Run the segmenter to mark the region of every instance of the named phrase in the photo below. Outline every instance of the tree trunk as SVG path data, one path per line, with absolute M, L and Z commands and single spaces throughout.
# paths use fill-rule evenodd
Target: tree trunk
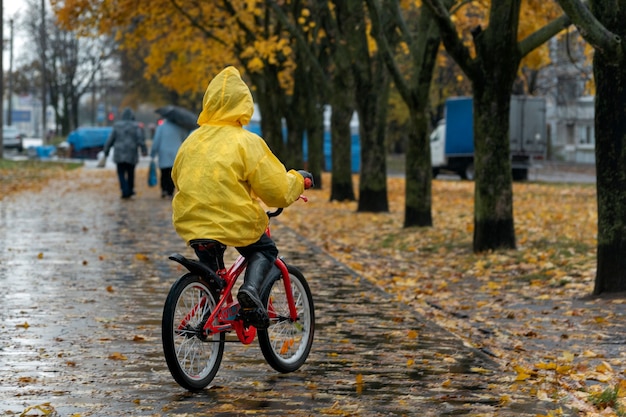
M 355 201 L 352 177 L 350 121 L 353 113 L 353 107 L 343 100 L 334 98 L 331 117 L 331 159 L 332 167 L 331 190 L 330 201 Z
M 515 249 L 515 237 L 513 217 L 512 180 L 510 157 L 509 132 L 510 90 L 506 88 L 499 88 L 492 82 L 487 88 L 479 90 L 474 83 L 473 109 L 474 113 L 475 175 L 475 195 L 473 249 L 477 252 L 501 248 L 506 249 Z
M 431 12 L 426 7 L 422 7 L 418 28 L 420 32 L 418 37 L 419 41 L 412 47 L 413 63 L 415 74 L 409 85 L 403 88 L 402 95 L 409 108 L 412 117 L 409 124 L 410 130 L 406 158 L 405 210 L 404 227 L 429 227 L 433 225 L 432 214 L 432 169 L 429 132 L 430 126 L 427 110 L 429 105 L 428 100 L 432 77 L 440 42 L 440 38 Z M 397 80 L 396 86 L 403 85 Z
M 283 109 L 281 105 L 283 92 L 280 88 L 273 72 L 269 69 L 265 69 L 264 73 L 257 75 L 251 72 L 250 76 L 256 88 L 255 95 L 255 100 L 258 105 L 261 116 L 261 130 L 262 136 L 274 154 L 282 161 L 285 149 L 283 140 L 282 123 Z
M 626 291 L 626 106 L 626 61 L 623 57 L 609 56 L 600 49 L 596 49 L 594 60 L 594 73 L 596 85 L 595 111 L 596 159 L 598 215 L 597 269 L 594 290 L 594 294 Z M 598 4 L 593 6 L 594 14 L 603 21 L 607 28 L 624 39 L 626 32 L 623 23 L 626 18 L 626 10 L 600 10 L 603 6 Z
M 304 131 L 304 121 L 296 112 L 290 116 L 286 117 L 287 133 L 286 142 L 282 161 L 287 169 L 301 169 L 304 167 L 303 156 L 303 146 L 302 146 Z
M 359 127 L 361 151 L 361 171 L 359 189 L 358 212 L 385 212 L 389 211 L 387 187 L 386 140 L 385 142 L 386 118 L 388 105 L 389 85 L 384 68 L 380 68 L 376 80 L 367 93 L 361 94 L 357 91 L 358 103 L 364 103 L 359 114 Z
M 289 104 L 286 109 L 287 119 L 287 148 L 285 164 L 296 169 L 306 169 L 313 175 L 316 188 L 321 189 L 322 184 L 324 123 L 323 116 L 323 106 L 319 103 L 323 102 L 323 93 L 327 88 L 311 89 L 311 85 L 319 85 L 319 82 L 309 62 L 303 54 L 297 53 L 297 66 L 294 73 L 294 80 L 293 95 L 289 97 Z M 306 150 L 303 146 L 306 137 Z M 304 156 L 306 151 L 306 161 Z
M 444 46 L 471 81 L 474 97 L 474 117 L 475 207 L 473 247 L 475 252 L 498 249 L 515 249 L 515 236 L 513 220 L 512 183 L 509 138 L 509 111 L 512 91 L 522 57 L 541 45 L 569 24 L 569 19 L 563 15 L 518 42 L 521 0 L 499 0 L 490 2 L 488 26 L 476 26 L 471 32 L 475 47 L 474 52 L 466 47 L 441 0 L 424 0 L 437 20 Z
M 332 56 L 334 67 L 330 97 L 331 111 L 331 157 L 332 171 L 330 200 L 345 201 L 355 201 L 352 177 L 350 121 L 355 108 L 354 103 L 355 80 L 354 79 L 351 54 L 346 45 L 346 32 L 355 30 L 355 26 L 350 24 L 353 18 L 348 8 L 347 0 L 334 0 L 336 18 L 336 27 L 329 34 L 335 41 Z
M 307 148 L 302 151 L 307 153 L 306 163 L 302 167 L 313 174 L 315 188 L 319 189 L 323 188 L 322 173 L 324 166 L 324 152 L 323 148 L 324 130 L 324 108 L 323 104 L 326 87 L 321 87 L 321 85 L 326 79 L 319 80 L 322 77 L 317 77 L 309 62 L 304 54 L 298 53 L 298 68 L 302 76 L 296 79 L 296 83 L 302 83 L 301 93 L 302 103 L 298 108 L 300 112 L 299 117 L 304 122 L 304 126 L 307 143 Z M 320 88 L 311 88 L 312 85 L 320 86 Z
M 517 33 L 520 5 L 520 0 L 505 0 L 491 4 L 489 27 L 483 31 L 479 28 L 473 32 L 476 49 L 477 61 L 471 76 L 473 90 L 475 194 L 473 249 L 477 253 L 489 250 L 516 248 L 513 215 L 513 200 L 509 129 L 510 106 L 511 94 L 521 58 L 520 52 L 517 42 Z
M 288 97 L 288 104 L 284 109 L 287 131 L 285 150 L 283 156 L 283 162 L 287 169 L 300 169 L 304 168 L 303 148 L 303 141 L 306 125 L 307 107 L 309 99 L 307 91 L 310 88 L 307 75 L 302 71 L 302 67 L 298 66 L 294 73 L 294 83 L 293 94 Z
M 410 114 L 406 155 L 405 190 L 405 210 L 404 227 L 421 226 L 432 226 L 432 217 L 431 210 L 432 198 L 431 181 L 432 177 L 429 134 L 429 124 L 426 111 L 433 70 L 440 40 L 435 20 L 427 7 L 422 7 L 419 14 L 419 20 L 413 32 L 413 25 L 408 25 L 396 10 L 397 3 L 393 1 L 386 1 L 381 4 L 373 0 L 366 0 L 372 23 L 372 33 L 376 38 L 380 52 L 397 88 L 408 108 Z M 400 71 L 396 62 L 395 45 L 402 40 L 406 42 L 411 54 L 411 76 L 407 78 Z
M 323 188 L 323 183 L 322 174 L 324 167 L 324 160 L 323 145 L 324 133 L 323 108 L 315 103 L 311 102 L 309 106 L 310 111 L 307 121 L 307 128 L 308 160 L 305 168 L 313 175 L 315 183 L 315 188 L 319 189 Z
M 410 114 L 409 123 L 408 142 L 406 155 L 405 178 L 406 176 L 405 189 L 406 198 L 405 205 L 405 210 L 404 227 L 421 226 L 433 226 L 431 210 L 432 200 L 431 179 L 432 179 L 430 155 L 429 138 L 427 134 L 428 128 L 428 121 L 425 112 L 416 112 Z
M 385 134 L 389 92 L 389 74 L 385 66 L 383 56 L 379 51 L 371 55 L 368 45 L 367 25 L 360 25 L 361 31 L 354 31 L 351 40 L 351 49 L 354 56 L 354 69 L 356 85 L 356 105 L 359 118 L 360 156 L 361 160 L 358 207 L 357 212 L 385 212 L 389 210 L 387 190 L 387 174 Z M 359 20 L 364 21 L 364 5 L 361 0 L 351 2 L 354 16 L 359 16 Z

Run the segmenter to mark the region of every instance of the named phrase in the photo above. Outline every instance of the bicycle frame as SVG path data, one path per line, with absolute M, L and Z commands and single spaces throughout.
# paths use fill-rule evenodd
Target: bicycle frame
M 238 301 L 233 296 L 233 288 L 239 277 L 244 271 L 247 265 L 246 259 L 241 254 L 230 267 L 217 271 L 217 275 L 225 281 L 226 285 L 219 294 L 220 296 L 215 307 L 206 321 L 202 329 L 205 335 L 210 335 L 222 332 L 235 331 L 241 343 L 246 344 L 251 344 L 256 335 L 256 330 L 253 326 L 245 327 L 242 319 L 238 317 L 239 305 Z M 289 308 L 289 319 L 293 321 L 297 321 L 297 312 L 291 286 L 291 279 L 286 264 L 279 258 L 273 263 L 277 266 L 281 273 L 285 289 L 285 293 Z M 182 323 L 179 326 L 179 330 L 183 330 L 189 319 L 199 311 L 201 311 L 207 300 L 203 298 L 192 310 Z M 270 318 L 275 317 L 270 308 L 269 309 Z M 270 232 L 268 226 L 267 232 L 268 236 Z
M 256 329 L 252 326 L 245 328 L 242 321 L 238 316 L 239 304 L 233 296 L 233 288 L 238 278 L 246 268 L 246 261 L 243 256 L 239 256 L 232 266 L 228 269 L 218 271 L 218 276 L 222 277 L 226 283 L 226 287 L 222 290 L 221 295 L 215 307 L 203 327 L 203 331 L 208 335 L 235 330 L 240 341 L 244 344 L 251 344 L 256 334 Z M 285 289 L 285 292 L 289 307 L 290 320 L 294 321 L 297 320 L 297 313 L 291 288 L 291 280 L 285 264 L 281 259 L 276 259 L 275 264 L 281 272 Z M 199 303 L 189 314 L 191 316 L 200 311 L 206 300 L 202 299 Z M 187 320 L 179 325 L 179 329 L 183 329 Z

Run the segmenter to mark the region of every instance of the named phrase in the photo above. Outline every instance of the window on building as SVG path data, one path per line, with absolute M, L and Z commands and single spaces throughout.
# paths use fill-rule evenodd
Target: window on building
M 577 137 L 578 141 L 577 140 L 578 144 L 589 145 L 595 144 L 594 125 L 585 124 L 583 125 L 579 125 L 577 129 L 578 133 Z

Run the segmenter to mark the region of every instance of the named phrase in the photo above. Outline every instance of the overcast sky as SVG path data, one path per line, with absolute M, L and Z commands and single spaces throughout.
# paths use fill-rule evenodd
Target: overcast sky
M 27 5 L 25 0 L 3 0 L 3 4 L 4 8 L 3 12 L 5 21 L 7 21 L 14 16 L 15 12 L 24 11 Z
M 9 40 L 11 35 L 9 23 L 10 19 L 18 19 L 18 15 L 23 16 L 28 6 L 26 0 L 3 0 L 3 14 L 4 26 L 3 24 L 4 32 L 4 39 Z M 22 45 L 25 34 L 16 26 L 14 26 L 14 57 L 15 59 L 21 45 Z M 7 71 L 9 67 L 9 49 L 8 46 L 4 52 L 4 67 Z M 45 5 L 49 7 L 47 0 Z

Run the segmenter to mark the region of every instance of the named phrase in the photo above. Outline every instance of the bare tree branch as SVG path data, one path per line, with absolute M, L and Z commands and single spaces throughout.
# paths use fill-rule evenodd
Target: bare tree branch
M 624 54 L 621 38 L 607 29 L 580 0 L 557 0 L 560 5 L 565 12 L 571 19 L 578 29 L 582 37 L 594 47 L 598 51 L 619 56 Z
M 387 65 L 387 67 L 398 90 L 405 100 L 408 100 L 408 91 L 409 89 L 401 71 L 398 67 L 394 58 L 393 59 L 394 53 L 384 33 L 381 20 L 381 10 L 377 0 L 365 0 L 369 11 L 372 24 L 372 30 L 374 35 L 377 40 L 378 45 Z M 409 31 L 402 30 L 403 35 Z
M 452 21 L 450 14 L 441 0 L 424 0 L 423 3 L 430 8 L 434 16 L 438 23 L 441 38 L 448 52 L 462 69 L 468 75 L 474 72 L 473 66 L 473 61 L 471 57 L 469 49 L 463 44 L 462 40 L 459 36 L 456 27 Z
M 571 25 L 571 20 L 567 15 L 563 15 L 552 21 L 545 26 L 528 36 L 519 43 L 519 47 L 522 58 L 546 42 L 558 33 Z

